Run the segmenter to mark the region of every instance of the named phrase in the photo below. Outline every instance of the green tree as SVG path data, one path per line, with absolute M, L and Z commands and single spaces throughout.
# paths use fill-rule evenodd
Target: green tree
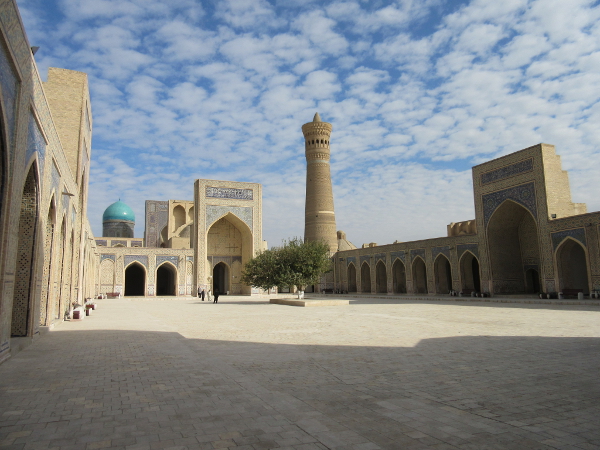
M 284 241 L 283 246 L 264 251 L 246 263 L 242 275 L 242 283 L 267 290 L 277 286 L 297 286 L 299 290 L 303 290 L 308 285 L 316 283 L 323 274 L 331 270 L 331 261 L 329 255 L 329 248 L 324 242 L 304 242 L 297 237 L 288 241 Z

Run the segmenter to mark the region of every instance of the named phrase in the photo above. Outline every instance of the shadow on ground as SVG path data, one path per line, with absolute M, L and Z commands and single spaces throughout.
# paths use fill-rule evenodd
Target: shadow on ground
M 187 339 L 177 333 L 121 331 L 62 331 L 51 333 L 0 367 L 0 442 L 12 449 L 39 448 L 144 448 L 337 449 L 568 449 L 600 448 L 600 383 L 600 338 L 491 337 L 459 337 L 425 340 L 409 348 L 262 344 L 258 343 Z

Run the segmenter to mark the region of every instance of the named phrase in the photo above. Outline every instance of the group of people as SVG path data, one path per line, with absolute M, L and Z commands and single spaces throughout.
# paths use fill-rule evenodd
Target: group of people
M 219 290 L 215 290 L 213 295 L 210 289 L 207 291 L 200 287 L 198 287 L 198 297 L 203 301 L 205 301 L 205 296 L 209 302 L 210 300 L 211 302 L 211 298 L 213 299 L 213 303 L 218 303 L 219 294 Z

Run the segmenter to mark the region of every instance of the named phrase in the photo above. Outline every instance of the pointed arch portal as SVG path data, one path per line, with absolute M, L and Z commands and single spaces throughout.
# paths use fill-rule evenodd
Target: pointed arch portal
M 217 292 L 221 295 L 225 295 L 229 290 L 229 267 L 225 263 L 221 262 L 214 266 L 213 273 L 213 292 Z
M 392 267 L 393 285 L 393 293 L 406 293 L 406 272 L 404 263 L 400 259 L 396 259 Z
M 387 293 L 387 273 L 385 264 L 382 260 L 376 263 L 376 293 Z
M 348 288 L 348 292 L 357 292 L 357 284 L 356 269 L 353 263 L 350 263 L 348 266 L 347 272 Z
M 134 262 L 126 268 L 125 273 L 125 296 L 145 296 L 146 286 L 146 272 L 144 268 L 141 264 Z
M 165 262 L 157 268 L 156 275 L 156 296 L 172 296 L 176 295 L 176 291 L 177 285 L 176 281 L 177 279 L 177 271 L 175 267 L 169 263 Z
M 452 279 L 451 266 L 449 261 L 447 257 L 443 254 L 439 254 L 434 264 L 434 269 L 435 285 L 436 293 L 441 294 L 447 294 L 452 288 Z
M 413 293 L 428 293 L 427 282 L 427 273 L 426 266 L 424 261 L 421 257 L 417 256 L 413 263 Z
M 561 290 L 577 290 L 589 294 L 588 264 L 585 251 L 583 246 L 578 242 L 569 238 L 561 243 L 556 252 L 556 256 L 559 282 L 559 286 Z
M 465 292 L 470 291 L 481 292 L 479 263 L 478 260 L 470 251 L 466 251 L 461 258 L 460 263 L 461 289 Z
M 361 289 L 362 293 L 371 293 L 371 284 L 370 267 L 368 263 L 366 262 L 365 261 L 361 267 Z
M 539 288 L 539 250 L 537 225 L 531 213 L 521 205 L 511 200 L 505 200 L 496 210 L 491 217 L 487 227 L 488 240 L 494 293 L 505 294 L 512 294 L 533 293 L 535 288 Z

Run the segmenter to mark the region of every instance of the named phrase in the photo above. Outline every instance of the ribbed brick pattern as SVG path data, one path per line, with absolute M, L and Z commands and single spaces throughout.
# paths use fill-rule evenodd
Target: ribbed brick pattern
M 305 241 L 324 241 L 329 247 L 331 252 L 337 251 L 337 239 L 333 197 L 330 169 L 330 137 L 333 126 L 329 123 L 313 121 L 303 125 L 302 130 L 305 140 L 305 152 L 307 165 L 305 216 Z

